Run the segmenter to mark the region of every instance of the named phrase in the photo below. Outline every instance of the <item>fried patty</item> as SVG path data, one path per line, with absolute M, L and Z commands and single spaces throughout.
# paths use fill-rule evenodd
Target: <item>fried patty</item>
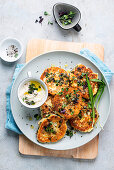
M 55 107 L 54 108 L 58 113 L 59 115 L 65 119 L 69 119 L 76 116 L 76 114 L 77 116 L 81 108 L 81 106 L 82 98 L 80 90 L 76 88 L 70 87 L 68 88 L 62 88 L 60 93 L 59 91 L 59 94 L 55 95 L 53 101 Z
M 73 128 L 82 132 L 88 132 L 92 131 L 93 127 L 97 121 L 99 116 L 97 111 L 95 108 L 95 112 L 94 125 L 93 123 L 93 119 L 92 108 L 91 110 L 90 105 L 89 103 L 91 102 L 83 102 L 82 105 L 81 109 L 79 113 L 76 117 L 69 120 L 70 122 L 70 124 Z
M 46 101 L 40 108 L 42 118 L 44 118 L 50 116 L 52 113 L 53 115 L 54 109 L 54 107 L 52 103 L 53 97 L 54 96 L 48 95 L 48 97 Z
M 92 82 L 91 79 L 98 79 L 98 75 L 97 73 L 93 73 L 93 71 L 89 68 L 88 68 L 85 66 L 81 64 L 78 64 L 70 73 L 70 82 L 72 83 L 70 83 L 72 87 L 76 87 L 80 88 L 81 92 L 82 92 L 82 96 L 87 99 L 89 99 L 88 86 L 86 80 L 86 74 L 87 74 L 90 81 L 93 93 L 94 96 L 97 92 L 98 88 L 98 83 L 96 82 Z
M 37 133 L 37 140 L 42 143 L 45 143 L 56 142 L 64 137 L 65 133 L 66 133 L 67 127 L 65 120 L 60 117 L 56 115 L 52 115 L 47 118 L 42 119 L 44 120 L 40 123 L 40 126 Z
M 45 69 L 45 70 L 42 74 L 40 78 L 45 82 L 48 88 L 48 92 L 53 95 L 54 95 L 61 91 L 61 88 L 65 88 L 65 87 L 69 86 L 69 77 L 67 73 L 64 69 L 57 67 L 52 67 Z

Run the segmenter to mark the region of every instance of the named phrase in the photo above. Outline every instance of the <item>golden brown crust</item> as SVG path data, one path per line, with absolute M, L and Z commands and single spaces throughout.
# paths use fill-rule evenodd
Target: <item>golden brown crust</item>
M 64 137 L 65 133 L 66 133 L 67 127 L 65 120 L 60 117 L 56 115 L 53 115 L 49 116 L 50 117 L 44 119 L 41 123 L 37 133 L 37 140 L 42 143 L 45 143 L 56 142 Z
M 70 124 L 73 128 L 82 132 L 90 132 L 93 128 L 93 127 L 97 121 L 99 116 L 97 111 L 95 108 L 95 119 L 94 119 L 95 121 L 93 125 L 92 110 L 92 109 L 88 107 L 88 103 L 87 102 L 83 102 L 82 105 L 82 107 L 80 111 L 79 115 L 74 118 L 70 119 Z
M 60 116 L 61 116 L 65 119 L 69 119 L 76 116 L 79 112 L 81 108 L 82 97 L 80 92 L 79 89 L 71 87 L 67 88 L 65 88 L 63 89 L 65 90 L 60 93 L 54 96 L 53 102 L 55 106 L 55 110 L 57 111 Z
M 45 103 L 40 107 L 41 115 L 43 118 L 48 117 L 52 114 L 53 114 L 54 110 L 54 107 L 52 102 L 53 98 L 53 96 L 49 95 L 48 96 L 48 97 Z
M 92 110 L 88 105 L 88 101 L 86 101 L 89 99 L 88 88 L 86 80 L 86 75 L 83 73 L 87 73 L 89 80 L 94 79 L 98 79 L 98 74 L 94 73 L 93 72 L 90 68 L 88 68 L 81 64 L 78 64 L 70 73 L 70 78 L 68 75 L 66 71 L 65 70 L 58 67 L 54 67 L 48 68 L 42 73 L 41 78 L 46 84 L 48 88 L 49 95 L 46 102 L 40 107 L 41 111 L 42 118 L 40 122 L 39 127 L 37 134 L 37 140 L 42 143 L 45 143 L 56 142 L 62 138 L 63 138 L 66 132 L 67 128 L 66 122 L 69 118 L 70 124 L 73 128 L 82 132 L 90 132 L 93 128 L 92 124 L 93 120 L 91 116 Z M 93 93 L 93 94 L 97 94 L 98 85 L 97 83 L 90 81 L 92 87 Z M 98 118 L 98 113 L 95 108 L 95 120 L 94 124 L 95 124 Z M 87 99 L 84 102 L 83 99 L 83 98 Z
M 88 68 L 85 66 L 81 64 L 78 64 L 70 73 L 70 82 L 72 83 L 70 83 L 72 87 L 76 87 L 80 88 L 81 92 L 82 92 L 82 96 L 87 99 L 89 99 L 88 87 L 87 84 L 86 79 L 86 75 L 83 74 L 87 74 L 90 81 L 93 92 L 93 94 L 94 96 L 97 92 L 98 87 L 98 83 L 96 82 L 92 82 L 91 79 L 98 79 L 98 75 L 97 73 L 93 73 L 93 71 L 89 68 Z
M 54 95 L 61 91 L 61 88 L 65 88 L 65 87 L 69 86 L 69 77 L 67 73 L 64 69 L 57 67 L 51 67 L 46 69 L 45 69 L 40 78 L 45 82 L 48 88 L 48 92 L 53 95 Z

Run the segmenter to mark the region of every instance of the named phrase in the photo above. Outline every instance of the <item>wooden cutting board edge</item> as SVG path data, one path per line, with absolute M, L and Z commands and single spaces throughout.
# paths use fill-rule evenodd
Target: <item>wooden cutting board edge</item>
M 28 142 L 29 141 L 24 135 L 20 135 L 19 138 L 19 151 L 21 154 L 28 155 L 32 155 L 47 156 L 62 157 L 71 158 L 88 159 L 95 159 L 98 153 L 98 147 L 99 135 L 98 135 L 91 141 L 87 144 L 85 144 L 89 146 L 88 144 L 92 142 L 96 144 L 98 146 L 95 149 L 95 154 L 88 153 L 90 154 L 88 155 L 84 155 L 83 149 L 84 145 L 78 148 L 72 149 L 75 150 L 75 154 L 71 154 L 71 152 L 74 153 L 70 150 L 67 150 L 66 153 L 67 153 L 66 155 L 64 150 L 62 155 L 62 153 L 60 154 L 61 151 L 57 151 L 49 150 L 47 152 L 41 151 L 42 149 L 46 151 L 47 149 L 40 147 L 39 152 L 39 154 L 31 153 L 31 151 L 25 150 L 22 149 L 23 142 L 25 141 L 24 145 L 25 144 L 26 146 L 27 142 L 30 144 L 27 145 L 30 146 L 31 145 L 31 140 L 30 143 Z M 26 56 L 30 53 L 29 48 L 30 50 L 31 43 L 34 45 L 32 42 L 34 41 L 34 43 L 38 42 L 39 43 L 43 45 L 45 43 L 49 44 L 51 43 L 55 44 L 53 50 L 47 50 L 48 47 L 47 47 L 40 49 L 39 47 L 38 49 L 38 53 L 37 51 L 35 56 L 35 53 L 33 57 L 32 54 L 29 59 L 27 58 L 26 58 L 26 62 L 27 62 L 37 55 L 42 54 L 48 51 L 55 51 L 60 50 L 64 50 L 66 49 L 62 48 L 63 43 L 64 43 L 65 48 L 73 45 L 76 48 L 74 49 L 78 48 L 80 49 L 76 52 L 78 53 L 81 49 L 82 48 L 87 48 L 97 55 L 103 60 L 104 58 L 104 50 L 103 46 L 99 44 L 85 43 L 66 42 L 52 41 L 54 40 L 47 40 L 41 39 L 43 40 L 34 39 L 32 41 L 31 39 L 28 43 Z M 56 45 L 59 43 L 60 44 L 60 48 L 58 49 L 56 49 Z M 34 148 L 36 144 L 33 144 L 32 142 L 33 146 Z M 66 50 L 68 51 L 75 52 L 71 50 L 70 50 Z M 80 153 L 82 154 L 83 152 L 83 155 L 80 155 Z M 69 151 L 70 155 L 68 153 Z M 44 48 L 44 51 L 43 49 Z

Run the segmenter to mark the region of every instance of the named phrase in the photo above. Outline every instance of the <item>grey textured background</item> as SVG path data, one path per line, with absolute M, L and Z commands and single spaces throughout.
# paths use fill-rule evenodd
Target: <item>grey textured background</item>
M 60 0 L 8 0 L 0 0 L 0 40 L 8 36 L 19 38 L 22 42 L 24 47 L 24 53 L 22 57 L 17 63 L 23 63 L 25 60 L 25 53 L 27 41 L 32 38 L 43 38 L 62 41 L 88 42 L 99 43 L 103 45 L 105 50 L 105 56 L 104 61 L 112 70 L 114 73 L 114 0 L 75 0 L 62 0 L 62 2 L 70 3 L 76 6 L 81 10 L 82 16 L 80 23 L 82 27 L 82 31 L 79 33 L 77 33 L 73 30 L 65 31 L 61 29 L 54 23 L 54 25 L 48 25 L 48 19 L 54 22 L 52 15 L 52 7 L 56 2 L 60 2 Z M 39 169 L 62 170 L 85 169 L 92 170 L 96 169 L 105 170 L 113 170 L 114 168 L 114 116 L 113 112 L 114 108 L 114 98 L 113 100 L 114 92 L 113 88 L 114 86 L 114 77 L 110 85 L 112 98 L 111 109 L 110 115 L 104 129 L 100 134 L 99 146 L 99 150 L 98 157 L 94 160 L 79 160 L 58 158 L 42 157 L 33 157 L 20 155 L 18 151 L 18 135 L 12 132 L 5 129 L 6 111 L 6 101 L 5 92 L 7 87 L 11 82 L 16 63 L 11 65 L 6 64 L 0 60 L 0 125 L 0 170 L 17 170 L 21 169 L 26 170 L 34 170 Z M 35 20 L 41 15 L 42 15 L 45 10 L 49 12 L 51 16 L 45 18 L 42 27 L 39 23 L 35 24 Z

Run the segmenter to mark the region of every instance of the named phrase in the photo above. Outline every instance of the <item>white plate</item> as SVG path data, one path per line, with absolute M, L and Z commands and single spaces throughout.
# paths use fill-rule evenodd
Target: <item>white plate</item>
M 80 55 L 74 53 L 63 51 L 54 51 L 56 52 L 51 52 L 43 54 L 35 58 L 25 65 L 21 72 L 19 74 L 17 78 L 14 83 L 11 93 L 11 107 L 14 118 L 17 125 L 26 137 L 30 139 L 33 142 L 43 147 L 51 149 L 60 150 L 72 149 L 80 146 L 85 144 L 91 140 L 101 131 L 101 126 L 100 128 L 98 121 L 96 125 L 96 126 L 92 132 L 88 133 L 83 133 L 77 132 L 76 135 L 75 133 L 71 139 L 67 136 L 61 140 L 56 143 L 47 144 L 43 144 L 39 143 L 36 139 L 36 134 L 38 126 L 38 121 L 34 119 L 34 114 L 38 113 L 40 111 L 37 109 L 28 109 L 21 105 L 21 104 L 18 99 L 17 94 L 18 87 L 21 81 L 26 78 L 28 70 L 29 71 L 31 71 L 33 76 L 37 78 L 39 78 L 45 69 L 49 67 L 53 64 L 56 66 L 60 66 L 66 70 L 74 68 L 76 64 L 81 63 L 91 68 L 94 72 L 98 73 L 100 79 L 102 74 L 100 70 L 90 61 L 84 57 Z M 104 126 L 108 117 L 110 108 L 110 93 L 108 84 L 106 80 L 105 79 L 106 85 L 102 98 L 100 102 L 98 111 L 100 115 L 99 119 L 102 126 Z M 32 120 L 30 121 L 28 116 L 32 116 Z M 34 125 L 34 129 L 31 129 L 30 125 Z M 67 68 L 65 68 L 65 64 L 69 64 Z

